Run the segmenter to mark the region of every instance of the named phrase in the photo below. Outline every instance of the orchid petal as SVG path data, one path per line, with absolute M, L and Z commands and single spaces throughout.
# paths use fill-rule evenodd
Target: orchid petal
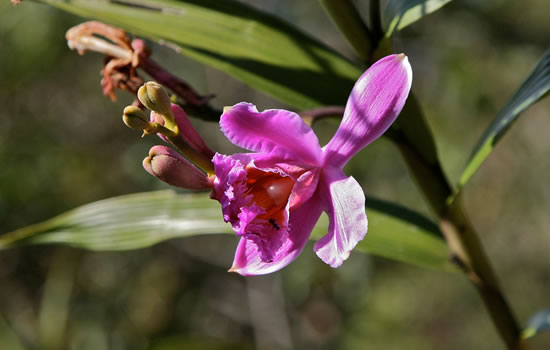
M 363 74 L 356 83 L 348 99 L 342 121 L 339 128 L 334 136 L 324 149 L 326 154 L 325 163 L 335 167 L 343 167 L 350 158 L 385 132 L 396 119 L 403 107 L 410 90 L 412 79 L 412 71 L 407 58 L 404 54 L 388 56 L 378 61 Z
M 319 257 L 330 266 L 335 268 L 340 266 L 349 256 L 351 251 L 356 245 L 360 241 L 365 237 L 368 229 L 368 223 L 365 211 L 365 197 L 361 187 L 353 177 L 348 177 L 339 169 L 332 168 L 324 170 L 322 184 L 320 190 L 327 194 L 326 204 L 328 205 L 327 211 L 329 218 L 329 232 L 319 240 L 314 246 L 314 250 Z
M 305 246 L 314 227 L 322 212 L 321 203 L 315 195 L 311 200 L 294 210 L 290 211 L 289 226 L 289 233 L 288 237 L 274 254 L 272 262 L 264 262 L 256 245 L 250 240 L 245 238 L 241 238 L 236 251 L 233 265 L 229 271 L 238 273 L 245 276 L 250 275 L 260 275 L 278 271 L 293 261 L 301 253 Z
M 283 159 L 300 161 L 312 165 L 319 165 L 322 157 L 322 151 L 317 137 L 311 128 L 295 113 L 289 111 L 272 109 L 258 112 L 254 105 L 247 103 L 239 103 L 225 111 L 220 120 L 221 129 L 230 141 L 239 146 L 252 151 L 263 153 L 268 153 L 273 156 L 279 156 Z
M 171 185 L 178 187 L 197 190 L 209 188 L 211 186 L 205 173 L 204 173 L 177 152 L 165 146 L 155 146 L 150 149 L 149 156 L 143 160 L 143 165 L 145 170 L 154 176 Z
M 317 190 L 320 175 L 319 177 L 320 171 L 308 171 L 302 174 L 297 180 L 295 184 L 292 192 L 289 199 L 289 205 L 290 209 L 295 209 L 307 202 L 314 194 Z
M 212 160 L 215 168 L 216 176 L 213 185 L 212 198 L 217 200 L 221 203 L 224 221 L 229 222 L 235 222 L 241 209 L 249 204 L 251 198 L 251 194 L 246 194 L 246 166 L 250 164 L 252 160 L 248 154 L 236 154 L 232 156 L 227 156 L 216 153 Z

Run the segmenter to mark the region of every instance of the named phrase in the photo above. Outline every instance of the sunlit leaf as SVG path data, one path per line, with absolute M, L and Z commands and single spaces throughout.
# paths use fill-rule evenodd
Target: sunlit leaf
M 546 95 L 550 89 L 550 49 L 544 55 L 528 78 L 525 80 L 518 90 L 501 111 L 497 115 L 483 134 L 471 155 L 459 179 L 459 189 L 464 186 L 477 170 L 492 151 L 500 139 L 516 120 L 521 113 Z
M 424 16 L 432 13 L 451 1 L 452 0 L 389 0 L 384 10 L 382 21 L 386 37 L 390 37 L 395 31 L 398 31 L 415 22 Z
M 258 89 L 270 94 L 276 98 L 298 109 L 305 109 L 323 105 L 343 105 L 356 79 L 362 71 L 345 58 L 291 25 L 275 17 L 232 0 L 188 0 L 184 1 L 168 0 L 134 0 L 112 1 L 82 0 L 39 0 L 42 2 L 80 16 L 98 20 L 117 26 L 143 37 L 165 42 L 182 54 L 223 71 Z
M 547 308 L 540 311 L 533 315 L 529 321 L 527 326 L 522 333 L 523 338 L 530 338 L 536 335 L 541 332 L 550 330 L 550 308 Z
M 171 191 L 161 191 L 128 195 L 109 199 L 85 205 L 44 222 L 9 233 L 0 236 L 0 249 L 30 244 L 58 243 L 93 250 L 127 250 L 147 247 L 169 239 L 210 234 L 233 233 L 230 225 L 223 222 L 219 203 L 210 199 L 206 193 L 196 194 L 176 194 Z M 435 224 L 418 214 L 407 209 L 382 201 L 368 198 L 367 203 L 367 211 L 369 218 L 369 232 L 366 239 L 357 246 L 358 250 L 413 264 L 432 268 L 450 270 L 454 269 L 449 262 L 447 247 Z M 328 222 L 323 216 L 313 232 L 313 237 L 319 238 L 327 232 Z

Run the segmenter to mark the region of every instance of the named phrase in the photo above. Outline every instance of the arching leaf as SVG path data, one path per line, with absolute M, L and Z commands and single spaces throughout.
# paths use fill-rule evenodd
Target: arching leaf
M 219 203 L 210 199 L 207 193 L 191 194 L 177 194 L 171 191 L 160 191 L 120 196 L 85 205 L 41 223 L 29 226 L 0 236 L 0 250 L 23 245 L 53 243 L 100 251 L 137 249 L 147 247 L 169 239 L 212 234 L 233 234 L 231 226 L 223 222 Z M 414 212 L 399 206 L 379 200 L 367 199 L 367 211 L 369 218 L 369 232 L 364 240 L 357 245 L 357 250 L 412 264 L 438 269 L 454 270 L 448 258 L 447 247 L 435 224 L 429 220 Z M 327 233 L 328 223 L 327 217 L 323 217 L 314 230 L 312 237 L 316 239 Z
M 385 31 L 385 37 L 389 37 L 396 31 L 398 31 L 422 18 L 422 17 L 434 12 L 452 0 L 389 0 L 384 10 L 382 18 L 383 27 Z
M 548 94 L 550 87 L 550 49 L 543 56 L 533 71 L 491 123 L 481 137 L 473 151 L 459 179 L 458 190 L 462 188 L 479 168 L 495 147 L 497 143 L 500 139 L 516 120 L 522 112 Z
M 529 321 L 527 326 L 523 332 L 522 331 L 522 336 L 524 339 L 532 337 L 543 331 L 547 331 L 550 330 L 550 308 L 540 310 L 540 311 L 533 315 Z

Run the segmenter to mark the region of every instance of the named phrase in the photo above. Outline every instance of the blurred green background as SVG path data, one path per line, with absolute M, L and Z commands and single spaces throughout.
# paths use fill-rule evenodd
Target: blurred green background
M 338 270 L 324 265 L 308 247 L 297 261 L 282 271 L 268 276 L 245 278 L 227 272 L 238 239 L 228 236 L 173 240 L 148 249 L 117 253 L 94 253 L 56 246 L 25 247 L 0 252 L 0 342 L 2 350 L 39 349 L 397 349 L 497 349 L 503 347 L 476 292 L 462 276 L 417 268 L 356 253 Z M 133 100 L 129 94 L 119 91 L 116 104 L 103 97 L 99 86 L 102 57 L 91 53 L 81 57 L 66 47 L 64 32 L 84 20 L 26 0 L 16 8 L 5 0 L 0 5 L 0 212 L 1 232 L 7 232 L 48 218 L 76 206 L 121 194 L 169 188 L 140 168 L 150 146 L 161 143 L 153 137 L 143 138 L 123 125 L 120 118 L 122 108 Z M 414 71 L 413 86 L 436 137 L 446 174 L 454 182 L 480 134 L 529 73 L 550 43 L 549 1 L 455 1 L 396 35 L 395 49 L 408 55 Z M 466 204 L 515 312 L 523 324 L 539 309 L 550 306 L 550 173 L 549 100 L 543 100 L 527 111 L 506 136 L 466 188 Z M 395 148 L 383 138 L 360 153 L 346 168 L 371 196 L 393 201 L 430 215 Z M 280 103 L 250 89 L 221 72 L 204 67 L 152 42 L 153 58 L 189 82 L 203 94 L 216 93 L 213 103 L 217 108 L 243 101 L 253 102 L 260 108 L 284 107 Z M 315 1 L 264 0 L 247 2 L 278 15 L 353 59 L 352 51 Z M 213 149 L 234 152 L 214 123 L 195 122 Z M 338 121 L 321 121 L 315 126 L 322 142 L 329 141 Z M 550 335 L 544 333 L 532 341 L 532 349 L 548 349 Z M 357 1 L 367 18 L 367 1 Z

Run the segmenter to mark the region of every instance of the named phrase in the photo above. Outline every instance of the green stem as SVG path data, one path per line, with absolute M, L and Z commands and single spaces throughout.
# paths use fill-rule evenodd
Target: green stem
M 498 330 L 501 337 L 506 344 L 508 349 L 518 350 L 527 348 L 526 343 L 522 340 L 521 331 L 510 306 L 503 294 L 497 278 L 492 268 L 488 257 L 484 251 L 480 240 L 464 210 L 462 198 L 460 195 L 453 203 L 446 214 L 441 220 L 440 226 L 444 235 L 448 241 L 453 243 L 455 254 L 465 263 L 463 267 L 465 273 L 477 289 L 491 316 Z
M 160 65 L 150 58 L 145 55 L 140 55 L 139 66 L 156 81 L 169 89 L 176 95 L 186 102 L 178 105 L 188 114 L 199 119 L 218 122 L 222 112 L 212 107 L 208 102 L 214 95 L 202 96 L 197 93 L 187 82 L 170 73 Z
M 526 350 L 526 344 L 522 342 L 520 328 L 507 301 L 502 292 L 489 260 L 476 233 L 463 208 L 462 201 L 458 197 L 449 207 L 446 202 L 453 192 L 451 187 L 444 174 L 437 157 L 433 141 L 418 137 L 419 133 L 426 135 L 430 134 L 421 111 L 413 96 L 411 96 L 409 106 L 405 108 L 399 118 L 402 122 L 391 129 L 388 135 L 396 145 L 410 170 L 412 176 L 429 204 L 440 220 L 440 227 L 448 243 L 452 259 L 465 273 L 472 282 L 483 300 L 500 335 L 509 350 Z
M 374 47 L 372 40 L 372 34 L 367 26 L 366 26 L 357 10 L 351 0 L 319 0 L 319 1 L 327 13 L 346 38 L 363 62 L 367 62 Z
M 144 130 L 145 134 L 152 134 L 159 133 L 165 136 L 172 145 L 177 148 L 177 150 L 191 162 L 197 166 L 209 176 L 215 175 L 214 167 L 212 161 L 208 159 L 203 156 L 181 138 L 179 134 L 157 123 L 151 123 L 151 125 L 148 129 Z
M 323 106 L 325 107 L 320 107 L 312 109 L 302 111 L 298 114 L 302 117 L 302 119 L 305 123 L 311 126 L 316 122 L 324 118 L 331 117 L 337 117 L 342 118 L 345 110 L 344 106 Z
M 440 167 L 436 165 L 426 162 L 422 156 L 399 131 L 392 129 L 390 137 L 400 152 L 414 180 L 431 208 L 438 217 L 442 217 L 446 211 L 445 201 L 450 190 L 450 188 L 444 177 Z

